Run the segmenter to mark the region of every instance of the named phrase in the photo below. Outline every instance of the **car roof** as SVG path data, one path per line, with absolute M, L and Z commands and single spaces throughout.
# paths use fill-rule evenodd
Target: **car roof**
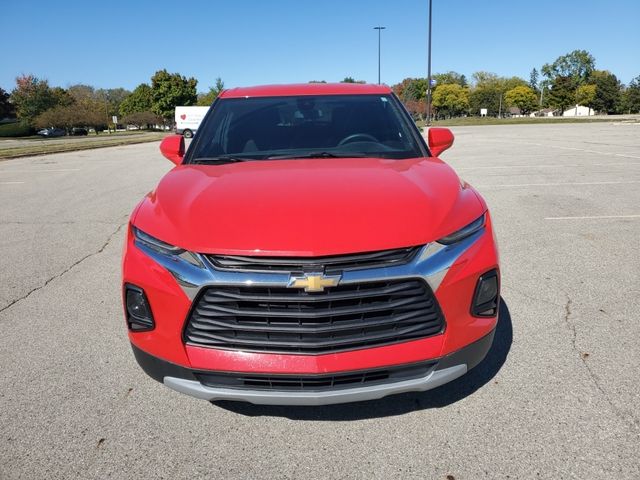
M 307 83 L 305 84 L 263 85 L 264 86 L 241 87 L 226 90 L 220 94 L 220 98 L 272 97 L 277 96 L 321 95 L 372 94 L 387 94 L 391 93 L 391 88 L 385 85 L 369 84 L 345 83 Z

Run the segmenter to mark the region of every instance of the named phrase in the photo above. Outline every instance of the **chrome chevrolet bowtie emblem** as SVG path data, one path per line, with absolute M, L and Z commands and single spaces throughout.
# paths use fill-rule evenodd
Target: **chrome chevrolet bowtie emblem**
M 325 288 L 330 287 L 337 286 L 341 278 L 341 275 L 326 275 L 319 273 L 310 273 L 303 276 L 292 276 L 287 287 L 294 288 L 303 288 L 307 292 L 322 292 Z

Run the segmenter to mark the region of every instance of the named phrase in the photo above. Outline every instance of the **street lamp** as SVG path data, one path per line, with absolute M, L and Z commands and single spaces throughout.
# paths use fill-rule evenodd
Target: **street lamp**
M 378 30 L 378 84 L 382 83 L 381 82 L 380 68 L 381 60 L 381 30 L 386 29 L 386 27 L 382 26 L 375 26 L 377 27 L 372 27 L 376 30 Z
M 428 29 L 428 73 L 427 96 L 427 115 L 426 122 L 427 126 L 431 126 L 431 105 L 432 91 L 431 60 L 431 49 L 432 27 L 432 0 L 429 0 L 429 6 Z

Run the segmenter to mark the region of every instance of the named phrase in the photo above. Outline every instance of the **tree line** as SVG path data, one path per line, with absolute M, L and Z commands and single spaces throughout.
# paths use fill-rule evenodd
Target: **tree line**
M 141 83 L 132 92 L 122 88 L 104 89 L 97 89 L 89 85 L 78 84 L 67 87 L 51 87 L 46 79 L 41 79 L 33 75 L 22 75 L 16 78 L 16 86 L 10 93 L 0 89 L 0 121 L 4 118 L 15 118 L 26 130 L 52 127 L 70 129 L 78 126 L 95 128 L 96 133 L 104 129 L 115 128 L 112 117 L 118 117 L 118 124 L 134 125 L 140 128 L 152 128 L 153 126 L 173 123 L 175 105 L 210 105 L 224 88 L 224 83 L 221 78 L 217 78 L 214 85 L 206 92 L 197 93 L 197 80 L 163 70 L 159 70 L 151 78 L 149 83 Z
M 640 113 L 640 74 L 625 85 L 610 71 L 596 69 L 594 56 L 584 50 L 575 50 L 538 69 L 533 68 L 528 81 L 519 77 L 502 77 L 490 72 L 481 71 L 473 73 L 470 81 L 462 74 L 455 72 L 438 73 L 433 76 L 432 95 L 432 109 L 436 118 L 477 115 L 485 108 L 488 116 L 502 116 L 509 108 L 516 107 L 521 115 L 525 115 L 547 108 L 561 113 L 577 104 L 586 106 L 599 113 Z M 218 77 L 206 92 L 197 93 L 198 80 L 164 70 L 156 71 L 148 83 L 141 83 L 132 92 L 122 88 L 100 89 L 80 84 L 67 87 L 51 87 L 47 80 L 31 75 L 22 75 L 16 78 L 16 85 L 10 93 L 0 89 L 0 119 L 15 118 L 27 129 L 53 127 L 69 129 L 78 126 L 95 128 L 96 132 L 113 126 L 112 118 L 117 115 L 119 123 L 145 128 L 172 123 L 176 105 L 210 105 L 224 88 L 224 82 Z M 407 78 L 392 87 L 414 118 L 423 120 L 426 114 L 427 78 Z M 352 83 L 365 83 L 348 76 L 341 82 Z
M 640 113 L 640 75 L 631 80 L 626 87 L 612 72 L 595 69 L 595 58 L 586 50 L 576 50 L 559 57 L 552 63 L 543 65 L 540 70 L 533 68 L 528 81 L 519 77 L 504 77 L 485 71 L 474 72 L 471 84 L 465 76 L 456 72 L 448 72 L 433 75 L 436 84 L 432 86 L 432 109 L 436 118 L 472 115 L 480 115 L 482 109 L 486 109 L 489 116 L 503 115 L 512 107 L 517 108 L 520 114 L 525 115 L 547 109 L 561 113 L 576 105 L 582 105 L 602 114 Z M 427 78 L 407 78 L 392 88 L 415 118 L 424 119 L 426 112 Z

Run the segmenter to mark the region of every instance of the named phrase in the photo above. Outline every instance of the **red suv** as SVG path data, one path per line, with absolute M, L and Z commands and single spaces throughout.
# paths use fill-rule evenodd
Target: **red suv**
M 159 148 L 176 165 L 132 212 L 123 259 L 123 294 L 130 341 L 137 361 L 150 376 L 173 389 L 205 400 L 235 400 L 263 404 L 318 405 L 374 399 L 396 393 L 431 389 L 463 375 L 483 359 L 492 343 L 499 307 L 499 266 L 491 219 L 481 196 L 437 156 L 454 143 L 449 129 L 430 128 L 427 144 L 401 103 L 387 86 L 351 84 L 309 84 L 239 88 L 224 91 L 213 104 L 186 153 L 182 136 L 167 136 Z

